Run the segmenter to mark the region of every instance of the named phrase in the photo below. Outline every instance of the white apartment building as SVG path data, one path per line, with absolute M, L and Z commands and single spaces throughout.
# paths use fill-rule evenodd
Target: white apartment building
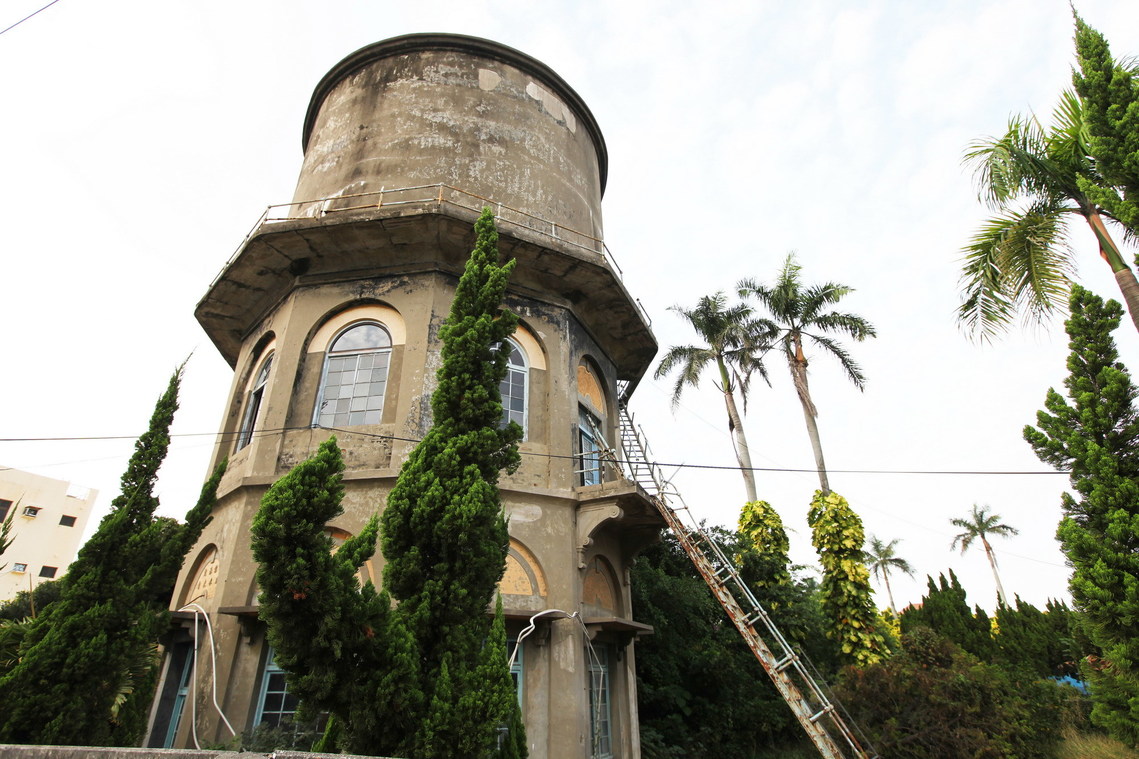
M 12 514 L 12 543 L 0 558 L 0 565 L 6 565 L 0 572 L 0 600 L 9 600 L 22 590 L 28 590 L 41 582 L 61 577 L 75 557 L 97 495 L 97 490 L 79 487 L 67 482 L 0 466 L 0 522 Z

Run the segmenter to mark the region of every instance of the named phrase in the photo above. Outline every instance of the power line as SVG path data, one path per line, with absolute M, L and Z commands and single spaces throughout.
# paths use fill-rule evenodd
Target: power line
M 827 472 L 842 474 L 893 475 L 940 476 L 1020 476 L 1063 475 L 1070 474 L 1069 470 L 914 470 L 892 469 L 832 469 Z M 403 442 L 418 443 L 421 439 L 403 437 L 342 428 L 316 426 L 290 427 L 258 430 L 253 435 L 257 437 L 293 431 L 321 429 L 344 434 Z M 0 443 L 66 442 L 136 440 L 137 435 L 109 435 L 105 436 L 75 436 L 0 438 Z M 696 464 L 658 461 L 649 463 L 657 467 L 696 470 L 721 471 L 742 471 L 742 467 L 733 465 Z M 747 471 L 771 473 L 817 473 L 817 468 L 767 467 L 753 467 Z M 201 432 L 197 433 L 173 433 L 170 438 L 180 438 L 214 436 L 224 439 L 233 439 L 239 432 Z M 520 451 L 520 455 L 559 460 L 579 460 L 582 454 L 557 454 Z M 615 463 L 625 465 L 627 461 L 616 459 Z
M 0 36 L 28 20 L 59 1 L 60 0 L 52 0 L 51 2 L 18 21 L 6 28 L 0 31 Z

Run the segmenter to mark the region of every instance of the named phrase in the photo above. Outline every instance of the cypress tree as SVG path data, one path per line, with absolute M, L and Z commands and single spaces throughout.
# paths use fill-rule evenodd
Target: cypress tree
M 432 401 L 433 425 L 405 462 L 380 520 L 374 519 L 334 554 L 324 526 L 341 513 L 343 463 L 334 438 L 267 491 L 252 528 L 254 557 L 260 564 L 261 609 L 279 665 L 288 673 L 290 690 L 301 698 L 302 714 L 329 711 L 342 747 L 353 753 L 431 758 L 525 757 L 525 738 L 513 683 L 507 668 L 505 625 L 500 606 L 493 618 L 486 613 L 504 569 L 509 540 L 497 487 L 499 470 L 517 468 L 521 428 L 513 423 L 503 429 L 499 382 L 505 376 L 507 353 L 498 349 L 518 323 L 514 315 L 499 309 L 513 263 L 499 265 L 493 215 L 486 209 L 476 224 L 477 243 L 459 283 L 449 317 L 440 330 L 443 360 Z M 369 581 L 360 588 L 355 573 L 373 553 L 382 520 L 385 590 L 378 594 Z
M 75 745 L 138 745 L 151 695 L 155 664 L 150 652 L 169 623 L 167 604 L 183 559 L 209 521 L 224 463 L 213 473 L 183 524 L 154 516 L 159 501 L 152 490 L 169 445 L 169 427 L 176 409 L 182 368 L 177 369 L 155 407 L 148 430 L 140 437 L 121 481 L 122 489 L 94 535 L 86 543 L 59 583 L 61 595 L 30 622 L 20 646 L 20 660 L 0 678 L 0 742 Z
M 1137 67 L 1120 65 L 1112 58 L 1108 43 L 1102 34 L 1085 23 L 1077 14 L 1075 18 L 1078 67 L 1073 70 L 1073 84 L 1083 103 L 1084 116 L 1090 137 L 1088 148 L 1096 163 L 1096 168 L 1108 186 L 1095 185 L 1085 178 L 1080 180 L 1081 190 L 1134 233 L 1139 233 L 1139 81 Z
M 251 526 L 253 556 L 258 563 L 259 615 L 266 622 L 277 665 L 287 673 L 290 692 L 300 697 L 302 721 L 316 712 L 328 712 L 340 731 L 340 746 L 357 754 L 392 755 L 399 753 L 414 725 L 410 720 L 418 695 L 414 688 L 415 660 L 403 632 L 396 625 L 387 593 L 377 593 L 370 580 L 360 585 L 356 573 L 375 551 L 379 520 L 374 516 L 357 535 L 345 541 L 335 553 L 325 524 L 343 513 L 342 457 L 334 436 L 320 445 L 316 453 L 270 487 Z
M 906 609 L 900 617 L 902 633 L 911 633 L 918 627 L 926 627 L 983 661 L 992 661 L 996 650 L 992 635 L 992 627 L 987 613 L 977 605 L 971 612 L 966 599 L 966 593 L 954 572 L 950 570 L 948 579 L 941 573 L 937 584 L 927 575 L 927 592 L 919 606 Z
M 1087 667 L 1094 704 L 1091 718 L 1121 740 L 1139 745 L 1139 496 L 1139 424 L 1135 404 L 1137 389 L 1121 362 L 1111 333 L 1119 324 L 1123 308 L 1081 288 L 1073 287 L 1066 329 L 1070 337 L 1069 376 L 1065 381 L 1068 399 L 1050 388 L 1035 428 L 1027 426 L 1023 434 L 1041 460 L 1061 470 L 1069 469 L 1073 492 L 1062 494 L 1063 517 L 1056 533 L 1073 570 L 1069 586 L 1085 634 L 1102 652 L 1102 657 Z
M 838 644 L 840 661 L 861 666 L 876 663 L 887 654 L 885 638 L 879 629 L 878 617 L 872 601 L 872 590 L 862 548 L 865 538 L 861 520 L 842 496 L 817 490 L 808 513 L 808 522 L 812 529 L 812 541 L 823 568 L 821 599 L 823 610 L 831 623 L 826 634 Z
M 523 432 L 516 423 L 501 427 L 502 412 L 499 385 L 506 372 L 507 352 L 499 348 L 516 327 L 518 317 L 500 307 L 514 261 L 500 264 L 493 214 L 486 208 L 475 225 L 476 244 L 458 284 L 450 313 L 440 330 L 443 361 L 432 398 L 433 425 L 404 464 L 383 513 L 384 586 L 399 603 L 396 614 L 409 633 L 418 661 L 422 663 L 418 689 L 423 696 L 411 753 L 419 759 L 490 756 L 500 726 L 519 723 L 517 702 L 505 665 L 505 648 L 496 645 L 503 624 L 500 612 L 491 620 L 486 611 L 504 570 L 509 538 L 497 487 L 500 470 L 514 471 L 520 461 L 516 446 Z M 507 742 L 507 750 L 525 743 L 515 736 Z M 501 670 L 507 677 L 488 675 Z

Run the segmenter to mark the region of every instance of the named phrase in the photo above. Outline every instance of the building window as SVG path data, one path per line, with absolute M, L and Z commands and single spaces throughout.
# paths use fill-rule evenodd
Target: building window
M 285 673 L 274 662 L 274 652 L 271 647 L 268 652 L 257 713 L 255 721 L 256 725 L 267 724 L 277 728 L 284 722 L 291 722 L 298 707 L 298 698 L 288 692 Z
M 27 563 L 21 563 L 17 562 L 13 564 L 12 571 L 16 573 L 23 573 L 27 571 Z
M 510 639 L 507 643 L 508 660 L 510 664 L 510 675 L 513 681 L 519 706 L 523 708 L 523 648 L 519 646 L 516 639 Z
M 7 517 L 10 510 L 13 504 L 12 500 L 0 499 L 0 522 L 4 521 Z
M 507 362 L 507 374 L 500 384 L 500 392 L 503 409 L 502 426 L 512 421 L 520 425 L 525 433 L 527 428 L 527 411 L 528 377 L 529 373 L 526 356 L 517 343 L 512 340 L 506 340 L 506 346 L 510 351 Z
M 579 406 L 578 442 L 579 446 L 579 484 L 584 485 L 596 485 L 601 483 L 602 475 L 601 451 L 603 450 L 603 443 L 600 420 L 583 406 Z
M 263 362 L 250 391 L 242 423 L 238 437 L 236 450 L 240 450 L 247 446 L 251 441 L 259 413 L 272 363 L 272 355 Z
M 189 694 L 191 673 L 192 675 L 194 653 L 191 644 L 183 642 L 176 645 L 171 657 L 171 669 L 175 669 L 174 663 L 181 660 L 180 672 L 163 742 L 163 748 L 173 748 L 180 724 L 185 703 Z
M 46 578 L 54 578 L 59 568 L 50 566 L 43 566 L 39 573 L 39 577 Z
M 337 427 L 380 424 L 391 352 L 391 339 L 387 331 L 377 323 L 365 322 L 351 326 L 334 339 L 327 353 L 313 424 L 324 427 Z
M 23 516 L 30 518 L 36 518 L 42 507 L 28 506 L 23 509 Z
M 613 756 L 612 747 L 611 696 L 609 670 L 609 651 L 607 646 L 599 645 L 587 648 L 586 654 L 588 658 L 590 682 L 589 687 L 590 705 L 591 749 L 590 756 L 594 759 L 609 759 Z
M 61 516 L 59 524 L 66 527 L 71 527 L 75 526 L 77 520 L 76 516 L 64 515 Z

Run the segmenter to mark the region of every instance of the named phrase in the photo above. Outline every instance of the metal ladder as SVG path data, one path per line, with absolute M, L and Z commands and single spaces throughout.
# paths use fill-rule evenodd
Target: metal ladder
M 619 403 L 620 454 L 611 463 L 647 493 L 677 539 L 822 756 L 828 759 L 878 759 L 866 739 L 859 740 L 820 684 L 806 668 L 806 664 L 783 636 L 736 570 L 734 564 L 708 532 L 697 522 L 674 487 L 663 478 L 656 464 L 648 458 L 645 435 L 634 423 L 625 403 Z M 685 524 L 677 512 L 687 513 L 689 524 Z M 669 500 L 677 500 L 681 506 L 674 510 Z

